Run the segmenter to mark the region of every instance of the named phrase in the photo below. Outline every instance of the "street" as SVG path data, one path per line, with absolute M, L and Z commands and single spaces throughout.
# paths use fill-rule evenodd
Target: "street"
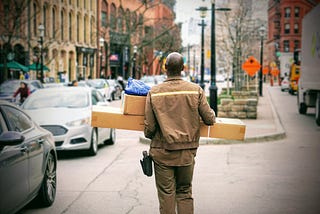
M 200 214 L 230 214 L 251 214 L 255 213 L 276 214 L 288 213 L 292 214 L 309 213 L 320 213 L 320 141 L 320 128 L 315 125 L 313 109 L 308 110 L 307 115 L 299 115 L 296 105 L 296 97 L 282 91 L 276 86 L 268 89 L 281 122 L 286 132 L 287 137 L 282 140 L 267 142 L 244 144 L 220 145 L 201 145 L 197 154 L 193 185 L 193 195 L 195 202 L 195 213 Z M 110 146 L 102 146 L 95 157 L 86 156 L 80 153 L 65 153 L 59 155 L 57 174 L 57 191 L 56 200 L 50 208 L 39 208 L 31 204 L 22 210 L 20 214 L 39 213 L 53 214 L 62 213 L 90 213 L 126 214 L 158 213 L 158 202 L 154 179 L 143 175 L 139 161 L 142 156 L 142 151 L 148 149 L 148 145 L 139 142 L 139 137 L 144 133 L 133 131 L 117 130 L 117 138 L 115 144 Z M 111 106 L 120 106 L 120 101 L 113 101 Z

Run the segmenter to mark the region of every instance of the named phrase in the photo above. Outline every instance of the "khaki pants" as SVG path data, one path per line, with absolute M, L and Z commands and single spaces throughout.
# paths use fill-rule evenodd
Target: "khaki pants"
M 191 165 L 187 166 L 168 166 L 160 165 L 154 162 L 156 184 L 158 192 L 158 196 L 160 205 L 160 214 L 175 214 L 175 205 L 177 205 L 178 214 L 194 214 L 194 208 L 192 194 L 192 181 L 194 166 L 194 160 Z

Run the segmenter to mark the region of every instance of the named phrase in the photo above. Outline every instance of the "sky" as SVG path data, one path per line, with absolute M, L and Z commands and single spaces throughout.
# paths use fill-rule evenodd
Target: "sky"
M 187 46 L 188 44 L 192 45 L 193 44 L 198 44 L 200 43 L 201 35 L 201 27 L 197 25 L 195 27 L 197 28 L 193 33 L 189 35 L 188 31 L 187 24 L 191 17 L 197 20 L 199 20 L 195 23 L 200 23 L 200 16 L 199 11 L 195 10 L 201 6 L 205 6 L 209 8 L 211 8 L 211 1 L 209 0 L 177 0 L 176 3 L 175 9 L 176 15 L 176 23 L 181 22 L 182 24 L 182 34 L 183 46 Z M 207 16 L 205 20 L 208 23 L 210 23 L 210 11 L 207 11 Z

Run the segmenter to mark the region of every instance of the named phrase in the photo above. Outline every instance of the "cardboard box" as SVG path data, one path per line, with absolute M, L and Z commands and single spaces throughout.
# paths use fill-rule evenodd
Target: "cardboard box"
M 132 95 L 124 94 L 121 107 L 123 114 L 130 115 L 139 115 L 143 116 L 145 112 L 145 110 L 146 96 L 136 96 Z
M 202 137 L 219 138 L 233 140 L 244 140 L 246 127 L 244 123 L 239 119 L 223 118 L 216 118 L 216 123 L 212 126 L 201 125 L 200 130 L 200 136 Z
M 143 131 L 144 129 L 144 116 L 134 115 L 127 115 L 123 114 L 120 108 L 100 106 L 93 106 L 92 110 L 91 121 L 91 126 L 95 127 L 108 128 L 124 129 L 128 130 L 132 130 Z
M 123 114 L 120 108 L 108 107 L 98 106 L 94 106 L 92 110 L 92 116 L 91 125 L 94 127 L 109 128 L 124 129 L 129 130 L 144 131 L 144 116 L 140 115 L 127 115 Z M 220 138 L 234 140 L 244 140 L 245 134 L 245 130 L 246 126 L 242 121 L 238 119 L 220 118 L 216 118 L 216 123 L 212 126 L 201 125 L 200 132 L 200 137 Z

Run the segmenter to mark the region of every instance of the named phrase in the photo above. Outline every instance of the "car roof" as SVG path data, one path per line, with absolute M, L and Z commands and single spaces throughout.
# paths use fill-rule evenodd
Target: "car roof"
M 67 86 L 65 87 L 54 87 L 44 88 L 40 90 L 35 91 L 38 93 L 46 93 L 54 91 L 53 92 L 61 93 L 65 92 L 80 91 L 89 91 L 89 92 L 95 89 L 87 87 L 71 86 Z

